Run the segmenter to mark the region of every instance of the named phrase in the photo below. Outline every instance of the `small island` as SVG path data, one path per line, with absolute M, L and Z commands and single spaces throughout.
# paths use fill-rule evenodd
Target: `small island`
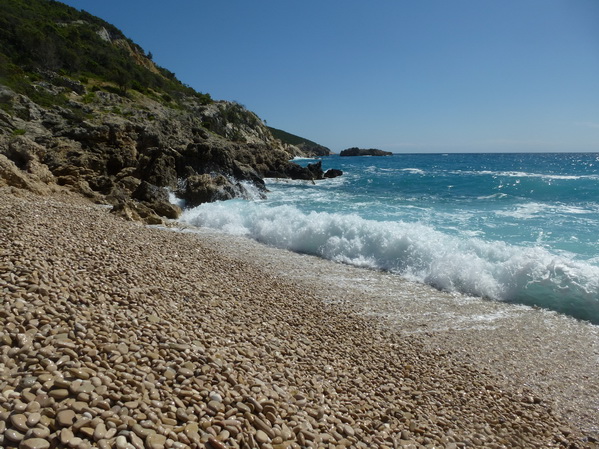
M 393 153 L 377 149 L 361 149 L 356 147 L 352 147 L 344 150 L 340 152 L 340 156 L 389 156 L 393 155 Z

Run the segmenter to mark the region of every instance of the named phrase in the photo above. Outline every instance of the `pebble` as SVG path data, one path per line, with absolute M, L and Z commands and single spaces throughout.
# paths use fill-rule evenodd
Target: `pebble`
M 32 427 L 36 425 L 40 420 L 41 418 L 41 414 L 38 412 L 32 412 L 34 413 L 30 413 L 27 417 L 27 425 L 28 427 Z
M 48 440 L 39 438 L 30 438 L 32 439 L 27 439 L 22 441 L 19 446 L 19 449 L 49 449 L 50 445 L 50 443 Z
M 10 441 L 18 443 L 24 438 L 24 434 L 14 429 L 7 429 L 4 434 L 5 437 Z
M 10 421 L 13 427 L 17 430 L 21 432 L 25 432 L 27 431 L 29 427 L 27 423 L 27 416 L 23 414 L 15 414 L 10 417 Z
M 270 437 L 263 431 L 262 430 L 258 430 L 256 433 L 255 437 L 257 442 L 262 443 L 260 444 L 268 443 L 271 441 Z
M 73 432 L 70 428 L 65 428 L 60 431 L 60 439 L 62 443 L 62 444 L 67 445 L 75 436 Z
M 48 394 L 50 397 L 55 399 L 60 400 L 67 398 L 69 396 L 69 392 L 68 390 L 63 388 L 58 388 L 60 389 L 55 389 L 50 391 Z
M 93 434 L 93 439 L 96 441 L 103 439 L 106 437 L 107 431 L 105 424 L 101 421 L 95 428 Z
M 26 437 L 39 438 L 47 438 L 50 434 L 50 430 L 48 427 L 44 426 L 41 427 L 39 426 L 32 428 L 27 432 Z
M 116 447 L 118 449 L 126 449 L 128 445 L 128 443 L 126 437 L 122 435 L 118 435 L 120 436 L 117 436 L 115 441 Z
M 145 442 L 147 449 L 163 449 L 165 446 L 166 441 L 166 437 L 165 436 L 160 434 L 155 433 L 150 435 L 146 438 Z
M 62 410 L 56 414 L 56 423 L 61 427 L 66 427 L 70 426 L 74 423 L 76 416 L 75 412 L 72 410 L 68 409 L 66 410 Z

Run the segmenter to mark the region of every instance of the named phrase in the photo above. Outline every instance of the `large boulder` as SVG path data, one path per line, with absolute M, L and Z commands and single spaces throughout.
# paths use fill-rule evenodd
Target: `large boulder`
M 149 207 L 141 203 L 130 200 L 126 200 L 113 206 L 110 213 L 130 221 L 141 221 L 151 225 L 157 225 L 164 224 L 164 221 Z
M 294 163 L 289 163 L 284 169 L 284 174 L 292 179 L 307 180 L 316 180 L 323 179 L 324 173 L 322 169 L 322 161 L 318 161 L 317 163 L 309 164 L 305 167 L 299 165 Z
M 132 198 L 145 202 L 169 202 L 169 195 L 167 190 L 163 187 L 159 187 L 150 183 L 146 181 L 142 181 L 141 183 L 132 194 Z
M 343 171 L 338 169 L 328 169 L 324 174 L 324 178 L 333 178 L 338 177 L 343 175 Z
M 178 206 L 169 202 L 159 201 L 158 202 L 144 203 L 158 215 L 170 219 L 176 219 L 182 214 L 182 209 Z
M 25 189 L 38 194 L 50 194 L 50 188 L 37 177 L 22 170 L 12 161 L 2 154 L 0 154 L 0 178 L 4 180 L 3 184 L 23 189 Z
M 155 212 L 157 215 L 171 219 L 175 219 L 179 217 L 182 211 L 180 207 L 170 203 L 168 192 L 166 188 L 153 185 L 143 180 L 132 194 L 132 198 L 136 199 Z

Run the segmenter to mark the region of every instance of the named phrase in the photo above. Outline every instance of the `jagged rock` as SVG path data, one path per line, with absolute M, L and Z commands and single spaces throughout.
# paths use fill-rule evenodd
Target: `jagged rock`
M 171 187 L 176 187 L 178 177 L 176 165 L 176 159 L 177 153 L 171 150 L 164 150 L 157 148 L 152 148 L 140 158 L 138 165 L 139 178 L 157 186 L 164 187 L 168 186 Z
M 25 136 L 19 136 L 11 139 L 4 145 L 0 151 L 4 153 L 10 160 L 14 162 L 17 167 L 32 175 L 36 181 L 40 181 L 47 184 L 54 183 L 55 178 L 46 165 L 40 162 L 46 152 L 45 148 Z
M 158 215 L 171 219 L 175 219 L 179 217 L 182 211 L 180 207 L 172 204 L 169 201 L 169 195 L 166 188 L 156 186 L 142 180 L 141 182 L 131 197 L 140 201 L 146 206 Z
M 170 219 L 177 219 L 181 215 L 182 211 L 180 207 L 174 204 L 168 202 L 162 201 L 156 201 L 158 202 L 145 203 L 148 207 L 154 211 L 158 215 Z
M 288 177 L 292 179 L 309 180 L 314 180 L 323 179 L 324 173 L 322 169 L 322 160 L 312 164 L 308 164 L 306 167 L 302 167 L 296 164 L 290 163 L 284 168 L 284 174 Z
M 324 174 L 324 178 L 333 178 L 344 175 L 343 174 L 343 171 L 338 169 L 328 169 Z
M 165 188 L 154 185 L 146 181 L 142 181 L 137 188 L 132 194 L 131 197 L 140 201 L 152 203 L 155 202 L 162 202 L 169 203 L 169 197 L 168 192 Z
M 163 220 L 149 207 L 136 201 L 127 200 L 117 204 L 112 207 L 111 212 L 112 213 L 129 221 L 141 221 L 153 225 L 164 224 Z
M 35 175 L 29 174 L 25 171 L 21 170 L 14 162 L 7 158 L 4 154 L 0 154 L 0 178 L 4 179 L 5 183 L 8 185 L 28 190 L 35 193 L 45 195 L 50 193 L 50 188 L 44 183 L 39 180 Z
M 93 190 L 102 194 L 107 195 L 111 193 L 114 187 L 114 182 L 110 177 L 106 176 L 95 176 L 87 180 L 89 186 Z
M 236 193 L 235 187 L 227 178 L 222 175 L 216 175 L 205 174 L 201 175 L 194 175 L 187 178 L 185 188 L 180 192 L 180 196 L 185 200 L 188 206 L 193 207 L 203 203 L 221 200 L 225 200 L 234 198 Z
M 132 176 L 125 176 L 118 181 L 118 185 L 124 190 L 130 193 L 131 193 L 136 190 L 141 183 L 142 181 L 139 179 Z

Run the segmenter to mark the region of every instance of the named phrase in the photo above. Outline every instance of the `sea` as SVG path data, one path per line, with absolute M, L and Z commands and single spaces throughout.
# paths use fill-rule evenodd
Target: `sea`
M 229 234 L 248 237 L 264 244 L 363 268 L 387 272 L 414 283 L 427 284 L 443 291 L 547 309 L 599 325 L 599 153 L 511 153 L 451 154 L 399 154 L 381 157 L 350 157 L 330 156 L 321 158 L 323 169 L 335 168 L 344 171 L 341 177 L 310 182 L 281 179 L 266 179 L 268 191 L 265 199 L 248 185 L 248 198 L 204 204 L 184 211 L 180 221 L 198 227 L 213 228 Z M 301 165 L 317 162 L 312 159 L 295 159 Z

